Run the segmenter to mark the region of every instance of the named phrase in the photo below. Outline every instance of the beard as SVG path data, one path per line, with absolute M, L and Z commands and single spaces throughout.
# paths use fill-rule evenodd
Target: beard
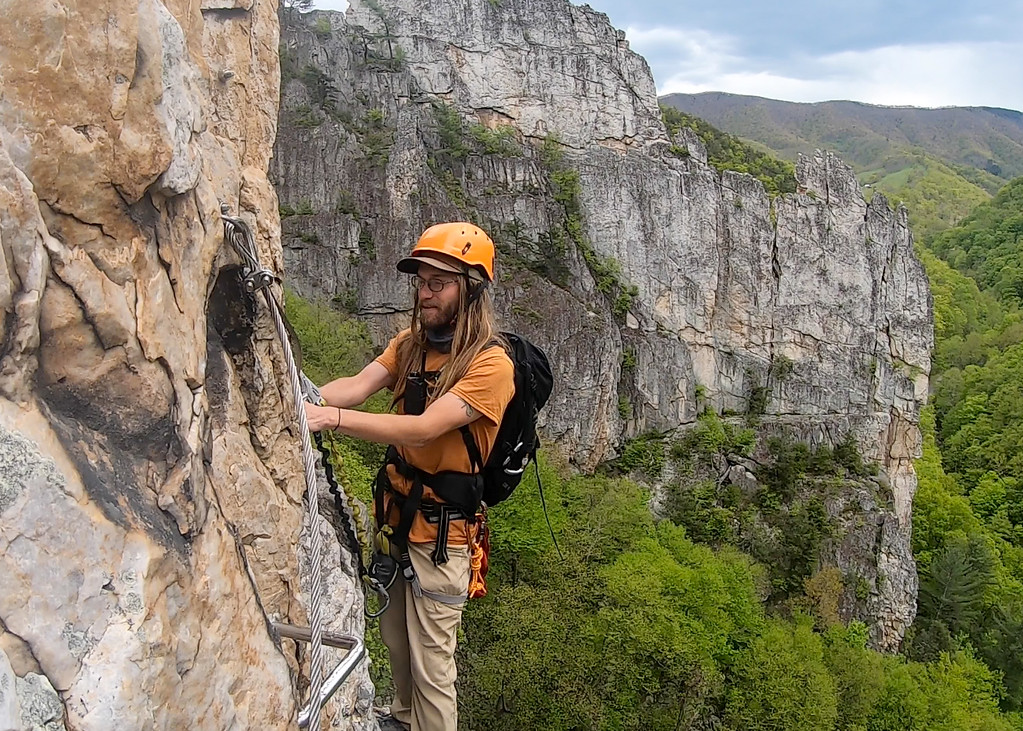
M 445 306 L 440 306 L 432 303 L 428 306 L 420 305 L 420 310 L 419 317 L 421 325 L 426 329 L 431 330 L 440 330 L 452 325 L 455 320 L 458 308 L 458 303 L 457 301 Z

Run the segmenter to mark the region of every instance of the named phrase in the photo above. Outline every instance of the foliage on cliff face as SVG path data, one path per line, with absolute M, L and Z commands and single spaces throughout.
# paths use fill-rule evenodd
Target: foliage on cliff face
M 791 163 L 776 158 L 757 149 L 736 137 L 720 131 L 703 120 L 684 113 L 672 107 L 661 105 L 662 119 L 669 132 L 674 135 L 683 127 L 694 130 L 707 148 L 708 162 L 720 171 L 730 170 L 749 174 L 761 181 L 770 196 L 795 192 L 796 186 L 794 167 Z

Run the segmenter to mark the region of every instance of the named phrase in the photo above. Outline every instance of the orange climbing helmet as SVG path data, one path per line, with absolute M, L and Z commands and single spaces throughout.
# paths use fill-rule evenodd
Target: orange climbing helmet
M 433 225 L 424 231 L 409 256 L 402 259 L 397 263 L 397 270 L 414 275 L 423 262 L 444 271 L 459 272 L 479 281 L 492 282 L 494 278 L 495 247 L 493 241 L 481 228 L 466 222 L 450 222 Z

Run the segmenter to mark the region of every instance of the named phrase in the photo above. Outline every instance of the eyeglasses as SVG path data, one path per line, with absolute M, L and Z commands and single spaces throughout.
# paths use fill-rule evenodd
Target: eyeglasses
M 416 290 L 418 290 L 425 286 L 433 293 L 439 293 L 448 285 L 454 283 L 457 279 L 437 278 L 425 279 L 417 275 L 412 275 L 410 279 L 411 286 Z

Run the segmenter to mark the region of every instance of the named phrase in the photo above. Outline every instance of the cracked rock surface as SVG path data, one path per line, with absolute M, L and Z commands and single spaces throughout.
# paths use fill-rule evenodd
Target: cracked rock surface
M 766 429 L 780 428 L 813 445 L 836 444 L 852 433 L 865 457 L 878 463 L 887 476 L 883 536 L 872 555 L 884 590 L 869 601 L 873 641 L 879 648 L 896 648 L 915 611 L 916 574 L 909 546 L 914 459 L 919 453 L 918 414 L 926 399 L 933 326 L 928 281 L 914 252 L 904 210 L 892 211 L 882 195 L 865 200 L 850 169 L 826 151 L 802 160 L 797 169 L 798 192 L 772 200 L 751 176 L 713 170 L 695 134 L 670 139 L 660 121 L 655 89 L 648 67 L 601 13 L 556 0 L 449 0 L 425 4 L 406 0 L 352 1 L 346 14 L 315 12 L 294 20 L 281 36 L 287 59 L 282 90 L 281 128 L 270 170 L 283 203 L 297 213 L 284 221 L 284 253 L 289 279 L 302 293 L 332 299 L 366 320 L 381 346 L 409 312 L 409 291 L 392 269 L 427 224 L 466 217 L 485 226 L 499 245 L 497 301 L 506 325 L 543 345 L 555 366 L 555 394 L 541 418 L 545 432 L 583 470 L 613 456 L 624 440 L 651 430 L 670 432 L 693 424 L 702 405 L 742 414 L 759 395 Z M 498 134 L 511 145 L 497 146 L 487 134 Z
M 277 125 L 278 27 L 275 4 L 256 2 L 194 3 L 155 0 L 72 3 L 59 1 L 19 6 L 0 28 L 0 400 L 0 727 L 37 729 L 293 729 L 309 673 L 305 649 L 270 637 L 268 620 L 307 624 L 302 530 L 304 481 L 286 369 L 264 305 L 225 294 L 238 277 L 238 261 L 223 243 L 222 202 L 252 226 L 263 264 L 282 270 L 277 199 L 266 175 Z M 365 726 L 368 677 L 363 666 L 323 715 L 337 729 Z M 352 581 L 336 577 L 325 596 L 329 628 L 361 633 L 361 598 Z M 330 531 L 325 549 L 341 561 L 341 549 Z

